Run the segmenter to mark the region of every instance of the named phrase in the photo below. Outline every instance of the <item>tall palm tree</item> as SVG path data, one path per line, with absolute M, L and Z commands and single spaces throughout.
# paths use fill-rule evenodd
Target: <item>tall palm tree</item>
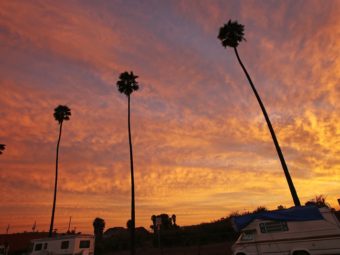
M 4 144 L 0 144 L 0 156 L 2 154 L 5 149 L 6 145 Z
M 218 39 L 220 39 L 224 47 L 229 47 L 233 48 L 239 63 L 241 66 L 255 95 L 263 113 L 269 129 L 275 146 L 286 178 L 288 183 L 289 187 L 295 206 L 299 206 L 301 205 L 287 166 L 282 152 L 277 139 L 273 128 L 267 113 L 259 95 L 248 73 L 239 56 L 238 52 L 237 47 L 241 41 L 245 40 L 244 35 L 244 25 L 240 24 L 236 21 L 229 20 L 228 23 L 221 27 L 219 31 Z
M 51 220 L 49 232 L 49 237 L 52 237 L 52 234 L 54 222 L 54 217 L 56 202 L 57 189 L 58 173 L 58 164 L 59 148 L 62 131 L 62 127 L 64 119 L 65 121 L 69 120 L 71 115 L 71 109 L 66 106 L 60 105 L 54 109 L 54 117 L 57 122 L 58 120 L 59 126 L 59 134 L 56 151 L 56 168 L 55 177 L 54 196 L 53 203 Z
M 121 73 L 118 80 L 116 84 L 119 92 L 126 95 L 128 99 L 128 132 L 129 140 L 130 158 L 131 180 L 131 227 L 130 231 L 131 237 L 131 255 L 135 255 L 135 203 L 134 180 L 134 175 L 133 158 L 132 141 L 131 137 L 130 114 L 130 97 L 133 92 L 138 90 L 139 88 L 138 82 L 136 80 L 139 76 L 134 75 L 132 71 L 130 73 L 126 72 Z

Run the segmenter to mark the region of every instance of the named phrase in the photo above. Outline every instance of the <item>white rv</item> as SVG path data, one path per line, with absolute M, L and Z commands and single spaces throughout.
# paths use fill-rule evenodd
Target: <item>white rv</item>
M 280 255 L 320 255 L 324 254 L 331 255 L 340 254 L 340 223 L 332 211 L 328 208 L 319 208 L 312 206 L 296 207 L 288 209 L 247 215 L 234 218 L 236 229 L 240 230 L 241 234 L 236 242 L 233 246 L 233 255 L 267 255 L 271 254 Z
M 31 241 L 31 251 L 30 255 L 67 255 L 94 255 L 94 236 L 81 234 L 77 234 L 75 235 L 61 235 L 56 237 L 36 239 Z
M 0 255 L 7 255 L 9 250 L 9 246 L 1 245 L 0 246 Z

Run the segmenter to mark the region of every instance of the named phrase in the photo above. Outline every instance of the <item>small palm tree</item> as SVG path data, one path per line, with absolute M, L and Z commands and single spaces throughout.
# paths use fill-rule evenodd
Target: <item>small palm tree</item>
M 56 168 L 55 177 L 54 196 L 53 203 L 51 220 L 49 232 L 49 237 L 53 236 L 52 235 L 53 228 L 54 222 L 54 217 L 56 202 L 57 189 L 58 173 L 58 165 L 59 147 L 62 131 L 62 125 L 64 120 L 69 120 L 71 115 L 71 109 L 66 106 L 60 105 L 54 109 L 54 117 L 57 122 L 58 120 L 59 126 L 59 134 L 56 151 Z
M 257 99 L 263 113 L 269 129 L 275 146 L 286 178 L 288 183 L 289 187 L 295 206 L 299 206 L 301 205 L 287 166 L 282 152 L 277 139 L 273 128 L 268 115 L 260 97 L 248 73 L 239 56 L 238 52 L 237 47 L 241 41 L 245 40 L 244 35 L 244 25 L 240 24 L 236 21 L 229 20 L 228 23 L 221 27 L 219 31 L 218 39 L 220 39 L 224 47 L 229 47 L 233 48 L 239 63 L 241 66 L 255 95 Z
M 0 156 L 2 154 L 5 149 L 6 145 L 4 144 L 0 144 Z
M 96 242 L 102 240 L 103 234 L 105 227 L 105 220 L 101 218 L 98 218 L 98 217 L 93 221 L 94 233 L 96 241 Z
M 154 233 L 156 232 L 156 215 L 152 215 L 151 218 L 152 224 L 151 227 L 150 225 L 151 229 L 153 229 Z
M 130 158 L 131 180 L 131 226 L 130 230 L 131 236 L 131 255 L 135 255 L 135 202 L 134 181 L 134 173 L 133 158 L 132 141 L 131 136 L 130 113 L 130 97 L 133 92 L 138 90 L 139 88 L 138 82 L 135 80 L 139 77 L 135 75 L 134 76 L 133 72 L 127 73 L 129 72 L 124 72 L 120 74 L 119 79 L 116 84 L 119 92 L 126 95 L 128 99 L 128 134 L 129 140 Z
M 174 213 L 171 217 L 175 228 L 177 226 L 176 223 L 176 218 L 177 218 L 175 214 Z

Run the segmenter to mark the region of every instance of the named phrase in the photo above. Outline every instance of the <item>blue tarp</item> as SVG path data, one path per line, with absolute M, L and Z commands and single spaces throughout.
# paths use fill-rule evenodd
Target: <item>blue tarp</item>
M 238 232 L 256 219 L 270 220 L 279 221 L 301 221 L 318 220 L 322 220 L 323 218 L 318 208 L 314 206 L 302 206 L 300 207 L 294 207 L 287 209 L 271 211 L 267 211 L 256 213 L 240 216 L 233 217 L 234 228 L 235 227 Z

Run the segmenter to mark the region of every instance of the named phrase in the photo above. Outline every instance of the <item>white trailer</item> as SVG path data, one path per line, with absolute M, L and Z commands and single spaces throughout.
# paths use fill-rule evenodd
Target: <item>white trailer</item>
M 0 255 L 7 255 L 9 250 L 9 246 L 5 245 L 0 245 Z
M 236 225 L 244 226 L 241 230 L 241 234 L 236 242 L 233 246 L 233 255 L 267 255 L 271 254 L 280 255 L 320 255 L 324 254 L 331 255 L 340 254 L 340 224 L 334 213 L 328 208 L 297 207 L 289 209 L 267 212 L 251 215 L 236 217 Z M 319 212 L 320 217 L 315 213 Z
M 77 234 L 75 235 L 60 235 L 56 237 L 36 239 L 31 241 L 31 247 L 32 247 L 30 255 L 90 255 L 94 254 L 94 235 Z

